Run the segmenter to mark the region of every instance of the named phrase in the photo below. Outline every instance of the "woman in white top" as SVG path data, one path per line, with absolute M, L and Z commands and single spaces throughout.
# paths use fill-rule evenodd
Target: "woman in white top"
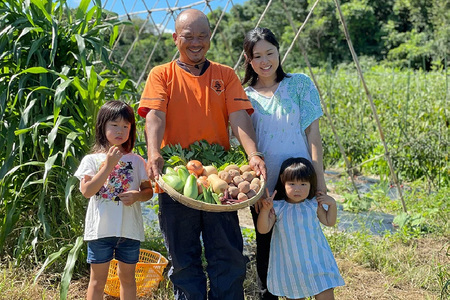
M 276 183 L 281 164 L 285 160 L 290 157 L 304 157 L 311 161 L 317 174 L 317 190 L 326 194 L 327 188 L 324 180 L 322 143 L 319 128 L 319 119 L 322 115 L 318 91 L 309 77 L 304 74 L 286 74 L 280 63 L 279 43 L 272 32 L 266 28 L 257 28 L 248 32 L 244 41 L 244 50 L 246 61 L 245 75 L 242 84 L 249 85 L 245 89 L 246 93 L 254 108 L 254 112 L 251 117 L 257 136 L 257 149 L 264 154 L 267 171 L 267 187 L 272 193 Z M 266 281 L 271 232 L 263 235 L 256 233 L 257 248 L 256 257 L 258 274 L 262 284 L 262 299 L 278 299 L 266 291 L 265 281 Z M 251 210 L 255 227 L 260 205 L 259 201 Z

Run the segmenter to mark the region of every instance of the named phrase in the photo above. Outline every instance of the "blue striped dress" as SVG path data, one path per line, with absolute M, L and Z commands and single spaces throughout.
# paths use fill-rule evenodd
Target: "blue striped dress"
M 283 201 L 274 201 L 274 207 L 276 218 L 271 242 L 268 274 L 267 281 L 268 290 L 274 295 L 292 298 L 303 298 L 316 295 L 328 289 L 344 285 L 344 281 L 340 274 L 331 249 L 323 233 L 317 214 L 317 200 L 313 198 L 294 204 Z

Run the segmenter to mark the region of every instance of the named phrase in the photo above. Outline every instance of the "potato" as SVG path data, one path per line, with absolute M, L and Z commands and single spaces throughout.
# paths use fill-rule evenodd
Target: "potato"
M 251 183 L 250 185 L 250 189 L 255 191 L 256 193 L 259 192 L 260 188 L 260 187 L 259 185 L 255 183 Z
M 220 178 L 225 181 L 229 184 L 232 180 L 232 176 L 227 172 L 223 170 L 218 173 L 219 178 Z
M 247 193 L 250 189 L 250 183 L 247 181 L 242 181 L 242 182 L 238 184 L 239 191 L 242 193 Z
M 212 190 L 217 194 L 224 193 L 224 191 L 228 188 L 228 184 L 223 180 L 217 177 L 218 178 L 214 178 L 211 182 L 210 180 L 210 185 L 212 186 Z
M 239 191 L 238 187 L 233 186 L 235 187 L 228 187 L 228 191 L 230 196 L 235 199 L 237 199 L 238 193 L 239 195 Z
M 208 176 L 212 174 L 218 174 L 218 173 L 217 169 L 213 166 L 211 165 L 207 165 L 209 166 L 204 166 L 203 172 L 202 175 Z
M 259 187 L 261 184 L 261 182 L 259 178 L 255 177 L 255 179 L 254 177 L 250 183 L 253 184 L 257 184 Z
M 238 196 L 239 197 L 236 199 L 241 200 L 243 201 L 248 199 L 248 196 L 244 193 L 239 193 Z
M 249 199 L 253 198 L 257 194 L 255 190 L 251 189 L 246 193 L 246 194 Z
M 254 176 L 250 173 L 252 172 L 246 172 L 242 173 L 241 177 L 245 180 L 249 182 L 251 182 L 254 178 Z
M 243 174 L 243 173 L 248 171 L 252 171 L 251 167 L 248 165 L 242 165 L 240 168 L 241 174 Z
M 239 170 L 232 169 L 228 171 L 228 172 L 233 179 L 235 176 L 240 176 L 240 174 Z
M 233 178 L 233 182 L 236 186 L 240 185 L 238 184 L 244 181 L 244 179 L 239 175 L 234 177 Z
M 215 179 L 220 179 L 217 174 L 212 174 L 208 176 L 207 178 L 208 184 L 209 182 L 210 186 Z
M 227 166 L 223 169 L 228 172 L 229 171 L 232 169 L 234 169 L 240 172 L 240 168 L 236 165 L 234 165 L 232 164 Z

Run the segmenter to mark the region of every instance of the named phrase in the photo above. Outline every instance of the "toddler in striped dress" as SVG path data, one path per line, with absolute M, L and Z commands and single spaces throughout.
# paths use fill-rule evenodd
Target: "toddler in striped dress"
M 334 299 L 334 288 L 345 284 L 340 274 L 331 249 L 322 231 L 320 223 L 329 226 L 335 225 L 337 217 L 336 201 L 331 197 L 318 191 L 316 198 L 317 179 L 313 166 L 310 161 L 304 158 L 289 158 L 282 163 L 279 178 L 273 194 L 267 198 L 262 200 L 263 205 L 260 211 L 257 222 L 257 229 L 262 235 L 274 228 L 270 247 L 269 266 L 267 280 L 267 288 L 272 294 L 290 299 L 301 299 L 314 296 L 316 300 Z

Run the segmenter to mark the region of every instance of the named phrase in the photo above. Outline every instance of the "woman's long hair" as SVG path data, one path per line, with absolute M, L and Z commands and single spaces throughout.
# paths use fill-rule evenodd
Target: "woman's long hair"
M 276 82 L 280 82 L 283 78 L 288 76 L 283 70 L 281 64 L 281 60 L 279 50 L 279 44 L 275 36 L 269 29 L 265 28 L 260 28 L 258 27 L 248 32 L 245 37 L 243 45 L 244 51 L 246 55 L 245 68 L 245 73 L 244 78 L 242 81 L 242 86 L 249 82 L 250 87 L 256 84 L 258 78 L 258 74 L 254 70 L 250 63 L 253 58 L 253 49 L 256 43 L 261 40 L 264 40 L 272 44 L 277 48 L 278 54 L 279 65 L 276 71 Z

